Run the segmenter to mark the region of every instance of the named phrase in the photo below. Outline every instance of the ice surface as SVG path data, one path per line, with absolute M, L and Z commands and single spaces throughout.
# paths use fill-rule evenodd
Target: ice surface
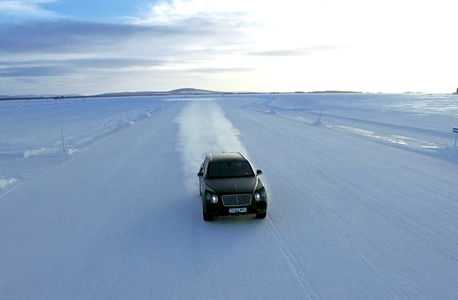
M 301 94 L 297 95 L 247 95 L 170 98 L 152 97 L 60 100 L 0 101 L 0 299 L 455 299 L 458 292 L 458 175 L 458 159 L 452 128 L 457 126 L 458 97 L 450 95 Z M 249 216 L 219 218 L 213 222 L 203 222 L 196 174 L 205 154 L 213 151 L 240 151 L 247 154 L 256 169 L 262 169 L 270 200 L 267 219 L 259 220 Z

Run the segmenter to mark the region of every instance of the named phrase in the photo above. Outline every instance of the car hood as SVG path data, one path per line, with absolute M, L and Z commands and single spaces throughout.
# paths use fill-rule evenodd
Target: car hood
M 258 185 L 259 179 L 255 176 L 250 177 L 236 178 L 221 179 L 217 179 L 207 180 L 207 184 L 214 192 L 218 194 L 245 193 L 253 193 L 256 189 Z

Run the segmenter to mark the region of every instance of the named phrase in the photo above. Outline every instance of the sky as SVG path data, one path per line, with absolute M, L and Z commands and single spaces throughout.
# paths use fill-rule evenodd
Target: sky
M 218 91 L 282 92 L 336 90 L 391 93 L 406 92 L 449 93 L 458 89 L 458 43 L 456 31 L 458 27 L 458 1 L 454 0 L 283 0 L 279 1 L 251 0 L 165 0 L 158 1 L 136 0 L 0 0 L 0 95 L 57 94 L 73 94 L 90 95 L 110 92 L 141 91 L 166 91 L 181 88 L 194 88 Z

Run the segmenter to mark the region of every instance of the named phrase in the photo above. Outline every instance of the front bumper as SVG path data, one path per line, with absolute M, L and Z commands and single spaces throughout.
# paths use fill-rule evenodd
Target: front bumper
M 215 204 L 207 200 L 203 200 L 203 209 L 205 214 L 209 216 L 226 216 L 230 215 L 253 214 L 261 214 L 267 212 L 268 203 L 266 198 L 259 201 L 253 200 L 250 205 L 239 206 L 235 206 L 227 207 L 222 204 L 221 201 Z M 230 213 L 228 209 L 235 208 L 240 208 L 242 207 L 246 207 L 248 211 L 241 213 Z

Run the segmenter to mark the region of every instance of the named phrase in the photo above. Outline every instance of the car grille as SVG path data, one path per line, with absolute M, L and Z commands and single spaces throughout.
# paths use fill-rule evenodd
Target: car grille
M 234 206 L 239 206 L 250 205 L 252 201 L 252 195 L 250 194 L 236 194 L 232 195 L 223 195 L 222 197 L 222 201 L 223 205 L 227 207 Z

